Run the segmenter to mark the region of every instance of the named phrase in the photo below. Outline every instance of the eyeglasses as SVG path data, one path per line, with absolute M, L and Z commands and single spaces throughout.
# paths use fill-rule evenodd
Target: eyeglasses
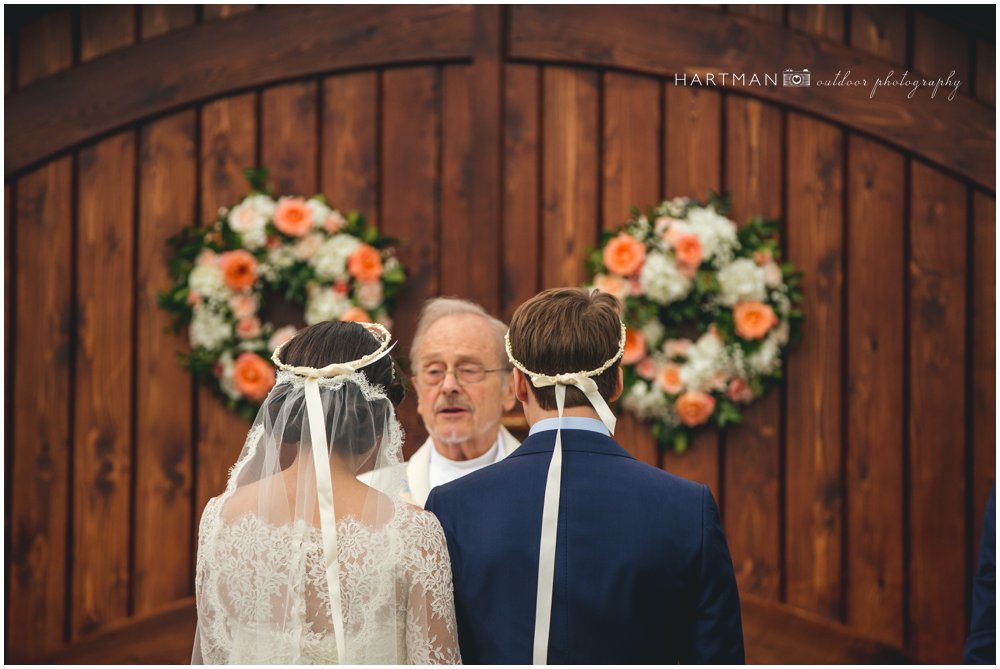
M 483 365 L 469 364 L 463 364 L 454 369 L 448 369 L 444 364 L 433 364 L 420 370 L 418 377 L 421 383 L 427 386 L 436 386 L 442 384 L 449 373 L 454 373 L 456 381 L 464 385 L 476 384 L 484 381 L 488 373 L 499 372 L 508 372 L 509 368 L 504 367 L 492 369 L 486 369 Z

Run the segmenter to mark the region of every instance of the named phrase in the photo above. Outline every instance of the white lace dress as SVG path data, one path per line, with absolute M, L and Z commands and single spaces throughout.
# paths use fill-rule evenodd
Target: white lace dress
M 221 516 L 222 497 L 209 501 L 201 520 L 196 577 L 198 625 L 193 661 L 214 664 L 329 664 L 338 661 L 320 529 L 300 522 L 294 525 L 273 525 L 248 512 L 230 521 Z M 390 521 L 377 528 L 347 516 L 336 522 L 345 638 L 344 664 L 430 664 L 459 663 L 450 563 L 442 527 L 432 514 L 399 502 Z

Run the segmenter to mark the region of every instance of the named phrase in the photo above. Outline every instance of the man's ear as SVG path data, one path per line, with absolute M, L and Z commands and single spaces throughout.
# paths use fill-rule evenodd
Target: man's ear
M 528 379 L 519 369 L 513 369 L 513 383 L 512 385 L 516 399 L 523 403 L 527 403 L 528 393 Z
M 623 391 L 623 371 L 619 365 L 617 372 L 616 386 L 611 398 L 612 402 L 618 399 L 621 395 Z
M 516 404 L 517 400 L 514 385 L 514 379 L 512 375 L 509 375 L 504 384 L 502 401 L 502 405 L 505 412 L 508 412 L 512 410 Z

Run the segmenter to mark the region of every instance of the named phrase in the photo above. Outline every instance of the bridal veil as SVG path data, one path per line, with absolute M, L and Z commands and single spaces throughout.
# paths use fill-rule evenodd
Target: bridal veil
M 371 380 L 395 378 L 399 373 L 388 356 L 390 335 L 382 326 L 370 324 L 328 323 L 325 336 L 353 337 L 363 343 L 352 360 L 319 366 L 291 365 L 281 362 L 281 348 L 275 351 L 276 383 L 261 408 L 230 475 L 225 492 L 207 504 L 200 524 L 196 578 L 198 622 L 193 661 L 211 663 L 332 663 L 349 664 L 450 663 L 459 661 L 450 567 L 443 531 L 434 516 L 400 500 L 403 473 L 401 451 L 403 434 L 386 387 Z M 380 478 L 369 487 L 355 478 L 367 471 Z M 283 349 L 294 349 L 293 338 Z

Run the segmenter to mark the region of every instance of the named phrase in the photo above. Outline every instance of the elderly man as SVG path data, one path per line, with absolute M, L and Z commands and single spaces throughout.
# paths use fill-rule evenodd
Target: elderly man
M 515 401 L 510 369 L 504 347 L 505 324 L 489 315 L 481 306 L 465 300 L 450 298 L 435 298 L 426 303 L 419 319 L 411 348 L 411 369 L 418 398 L 418 411 L 430 436 L 405 465 L 407 488 L 404 497 L 416 505 L 423 506 L 431 489 L 501 460 L 520 444 L 500 423 L 503 413 L 513 408 Z

